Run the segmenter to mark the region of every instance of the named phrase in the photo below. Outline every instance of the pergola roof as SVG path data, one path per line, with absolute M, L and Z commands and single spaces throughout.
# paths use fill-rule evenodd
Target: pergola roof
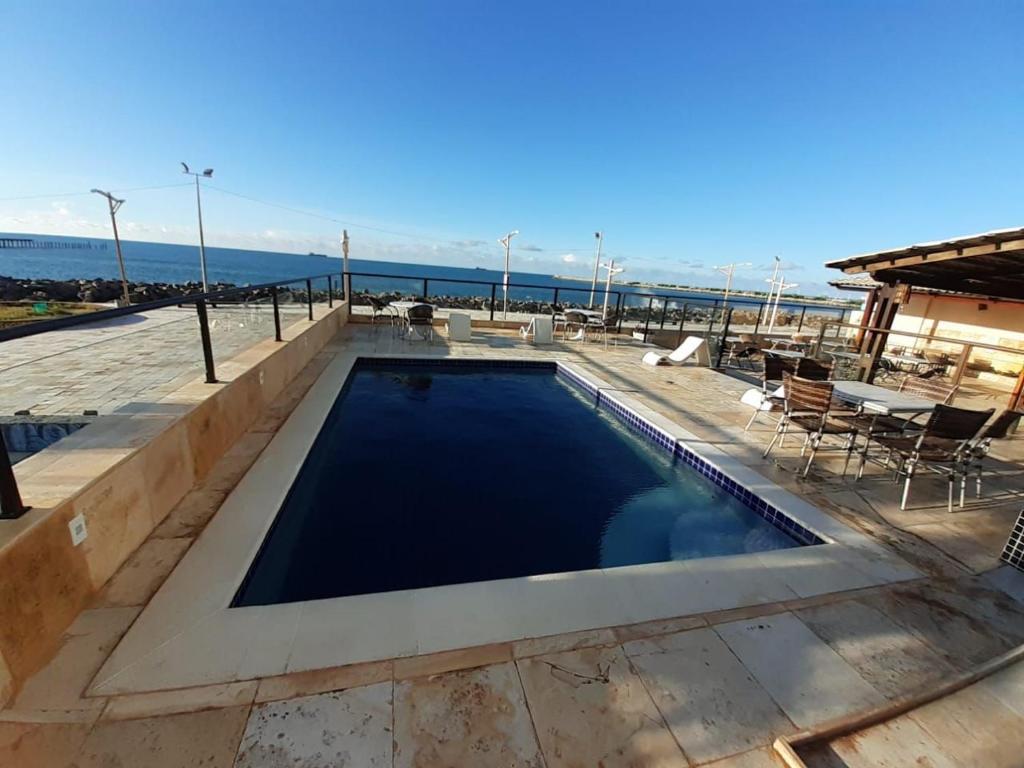
M 881 283 L 893 284 L 898 283 L 953 292 L 1023 300 L 1024 296 L 1024 228 L 997 231 L 866 254 L 828 263 L 828 267 L 839 269 L 848 274 L 864 274 Z

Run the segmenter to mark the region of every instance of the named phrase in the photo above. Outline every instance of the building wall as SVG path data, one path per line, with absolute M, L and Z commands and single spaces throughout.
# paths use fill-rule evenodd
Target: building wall
M 910 300 L 902 306 L 894 321 L 893 329 L 936 337 L 978 342 L 1024 350 L 1024 302 L 982 300 L 952 296 L 912 293 Z M 1024 355 L 977 350 L 971 358 L 973 363 L 983 368 L 988 364 L 995 372 L 1016 375 L 1024 363 Z M 944 350 L 959 355 L 959 345 L 934 342 L 928 348 Z M 903 340 L 908 345 L 923 345 L 920 341 L 905 336 Z M 862 311 L 855 311 L 850 322 L 860 322 Z M 894 334 L 890 336 L 890 344 L 904 343 Z

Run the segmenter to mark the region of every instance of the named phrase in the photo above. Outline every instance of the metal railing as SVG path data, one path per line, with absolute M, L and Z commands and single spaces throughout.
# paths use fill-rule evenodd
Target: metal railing
M 217 383 L 213 344 L 210 331 L 209 308 L 269 299 L 273 307 L 274 337 L 277 342 L 282 342 L 280 301 L 282 293 L 298 297 L 306 304 L 308 320 L 314 320 L 313 301 L 326 299 L 328 307 L 333 307 L 335 297 L 343 298 L 344 293 L 335 294 L 335 281 L 344 282 L 342 273 L 338 272 L 238 287 L 216 291 L 183 295 L 136 304 L 57 318 L 32 321 L 19 325 L 0 329 L 0 342 L 26 338 L 60 330 L 96 323 L 163 308 L 194 306 L 197 316 L 205 379 L 209 383 Z M 0 519 L 18 518 L 27 510 L 20 495 L 6 443 L 0 432 Z M 326 290 L 316 291 L 314 283 L 326 283 Z M 299 291 L 292 289 L 295 285 L 302 286 Z
M 749 314 L 747 325 L 753 324 L 754 332 L 774 319 L 781 331 L 801 332 L 807 322 L 819 314 L 823 323 L 829 317 L 844 319 L 854 307 L 805 302 L 780 302 L 775 312 L 771 312 L 767 301 L 749 297 L 735 296 L 731 298 L 683 296 L 619 288 L 609 291 L 599 285 L 593 292 L 595 305 L 603 307 L 605 293 L 609 296 L 608 311 L 618 318 L 617 331 L 621 332 L 624 323 L 636 322 L 635 331 L 647 339 L 655 328 L 660 331 L 679 325 L 680 336 L 691 316 L 697 323 L 709 323 L 709 332 L 718 317 L 723 317 L 728 308 Z M 433 301 L 444 298 L 477 301 L 475 309 L 489 312 L 489 320 L 494 321 L 497 312 L 505 310 L 502 301 L 504 282 L 398 274 L 368 273 L 353 272 L 353 304 L 358 304 L 361 296 L 387 294 Z M 536 306 L 530 312 L 538 312 L 540 306 L 562 305 L 572 307 L 590 304 L 590 286 L 581 282 L 580 288 L 526 283 L 508 283 L 509 302 Z M 446 295 L 437 292 L 431 296 L 431 285 L 481 286 L 481 291 Z M 569 301 L 565 298 L 575 293 L 588 295 L 587 301 Z M 377 283 L 375 290 L 365 286 L 367 279 Z M 402 287 L 389 289 L 385 284 L 390 281 L 392 285 L 404 283 Z

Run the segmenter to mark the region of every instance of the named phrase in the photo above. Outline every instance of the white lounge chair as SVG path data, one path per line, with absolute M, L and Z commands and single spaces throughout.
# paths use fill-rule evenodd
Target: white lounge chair
M 528 326 L 524 326 L 520 327 L 519 331 L 522 338 L 528 340 L 532 339 L 534 344 L 549 344 L 553 342 L 553 324 L 551 316 L 540 316 L 532 318 Z
M 702 365 L 710 365 L 710 360 L 705 339 L 693 336 L 688 336 L 679 347 L 667 355 L 660 354 L 652 351 L 645 354 L 643 358 L 643 363 L 654 366 L 663 365 L 680 365 L 691 359 Z

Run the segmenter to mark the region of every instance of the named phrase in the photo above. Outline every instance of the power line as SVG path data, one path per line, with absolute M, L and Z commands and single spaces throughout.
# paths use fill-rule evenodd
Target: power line
M 69 197 L 90 195 L 92 191 L 85 191 L 83 192 L 69 192 L 6 197 L 0 198 L 0 201 L 15 201 L 52 198 L 57 197 Z M 114 189 L 109 191 L 120 194 L 128 192 L 133 192 L 155 190 L 172 188 L 184 186 L 191 186 L 190 183 L 175 183 L 177 184 L 158 185 L 128 188 Z

